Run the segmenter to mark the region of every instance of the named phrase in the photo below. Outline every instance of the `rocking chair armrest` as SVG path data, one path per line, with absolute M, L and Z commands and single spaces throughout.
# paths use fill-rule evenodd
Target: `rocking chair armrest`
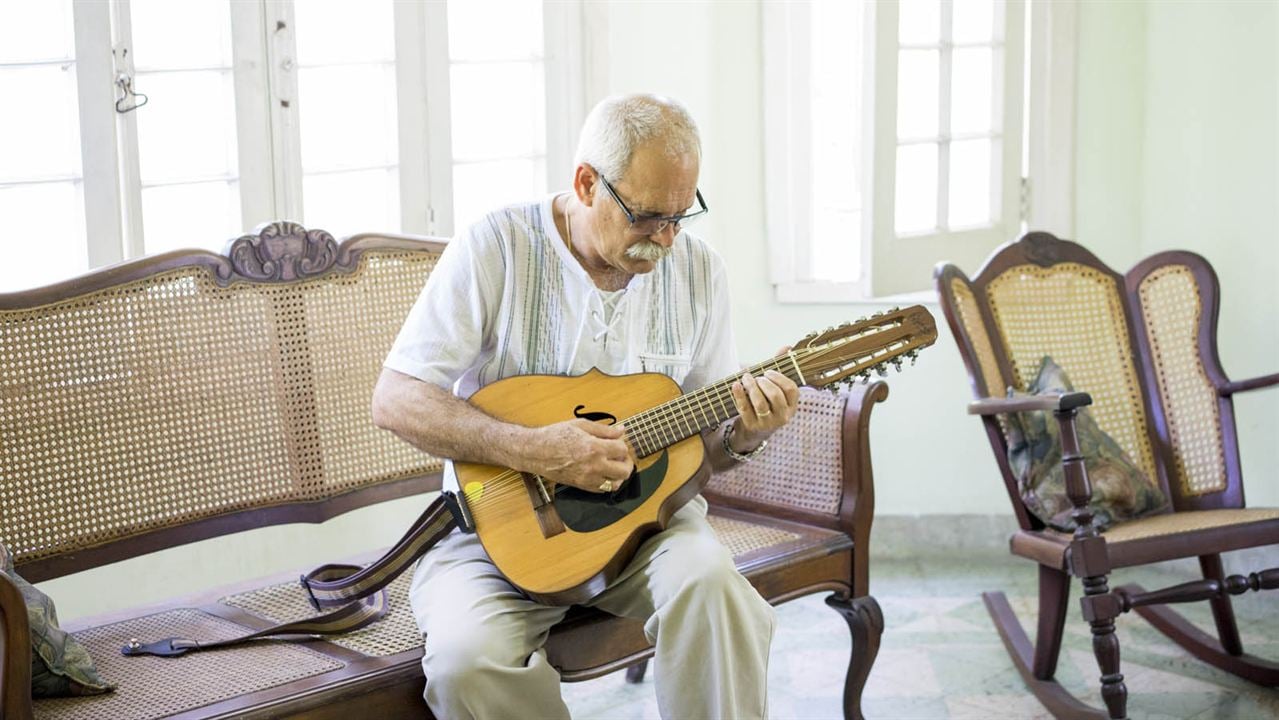
M 988 397 L 971 402 L 968 406 L 968 414 L 987 416 L 1029 411 L 1049 411 L 1064 412 L 1092 404 L 1091 396 L 1083 392 L 1065 393 L 1015 397 L 1010 398 Z
M 31 686 L 31 644 L 26 605 L 18 588 L 5 575 L 0 575 L 0 717 L 27 720 L 32 719 Z
M 1235 393 L 1264 388 L 1272 386 L 1279 385 L 1279 373 L 1237 381 L 1229 381 L 1217 387 L 1218 394 L 1222 396 L 1229 396 Z

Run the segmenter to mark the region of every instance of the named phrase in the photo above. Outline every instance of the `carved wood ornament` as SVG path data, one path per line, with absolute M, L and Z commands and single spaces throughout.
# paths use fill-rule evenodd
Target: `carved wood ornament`
M 333 236 L 324 230 L 308 230 L 298 223 L 278 221 L 259 226 L 254 234 L 244 235 L 229 242 L 223 253 L 229 258 L 236 273 L 252 280 L 269 281 L 289 281 L 321 274 L 333 266 L 337 259 L 338 245 Z

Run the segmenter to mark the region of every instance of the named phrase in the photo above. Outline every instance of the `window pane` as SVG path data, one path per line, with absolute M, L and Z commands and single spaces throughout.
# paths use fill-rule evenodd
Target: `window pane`
M 3 0 L 0 4 L 0 63 L 66 59 L 74 58 L 74 31 L 71 0 Z
M 813 216 L 811 245 L 812 255 L 812 266 L 810 270 L 812 279 L 821 281 L 846 282 L 860 278 L 860 246 L 862 234 L 862 213 L 858 211 L 826 207 L 817 209 Z
M 228 0 L 130 0 L 130 16 L 135 68 L 140 71 L 154 69 L 208 68 L 227 67 L 231 65 L 230 7 Z
M 145 252 L 151 254 L 174 249 L 200 248 L 220 252 L 227 241 L 241 234 L 239 193 L 238 182 L 223 181 L 144 188 L 142 194 Z
M 0 252 L 4 253 L 6 261 L 0 264 L 0 292 L 10 292 L 47 284 L 83 273 L 88 269 L 87 244 L 85 239 L 83 202 L 79 185 L 76 181 L 0 187 Z
M 135 83 L 135 89 L 148 95 L 150 101 L 137 111 L 141 179 L 144 185 L 186 180 L 236 177 L 238 170 L 232 77 L 229 71 L 141 72 Z
M 500 63 L 455 65 L 451 68 L 452 124 L 452 140 L 454 157 L 459 161 L 541 154 L 545 152 L 545 101 L 543 64 L 539 63 Z
M 993 50 L 987 47 L 955 49 L 952 62 L 951 129 L 953 133 L 986 132 L 993 130 L 994 110 L 992 106 L 993 84 L 993 74 L 992 70 Z
M 899 39 L 902 44 L 938 43 L 940 38 L 940 0 L 902 0 L 899 4 Z
M 811 16 L 812 50 L 811 165 L 811 219 L 809 276 L 816 280 L 851 281 L 860 276 L 861 208 L 861 107 L 862 5 L 834 0 L 815 3 Z
M 949 208 L 948 224 L 951 228 L 967 226 L 982 226 L 990 224 L 992 219 L 991 188 L 992 142 L 988 139 L 953 142 L 950 147 Z
M 80 172 L 80 153 L 78 129 L 78 106 L 76 90 L 76 72 L 73 64 L 0 68 L 0 97 L 5 98 L 6 108 L 0 112 L 0 181 L 79 177 Z M 19 97 L 22 105 L 34 111 L 20 111 L 7 103 Z
M 323 229 L 338 237 L 364 232 L 399 232 L 401 227 L 399 203 L 398 172 L 395 168 L 303 176 L 304 224 L 310 229 Z
M 898 234 L 935 230 L 937 225 L 938 145 L 933 143 L 898 146 L 896 176 L 895 225 Z
M 332 64 L 359 62 L 393 62 L 395 54 L 393 6 L 390 0 L 305 0 L 294 4 L 298 60 L 301 65 Z
M 993 11 L 993 0 L 953 0 L 952 33 L 952 39 L 956 42 L 991 42 L 994 38 Z
M 365 168 L 398 164 L 398 150 L 395 75 L 393 65 L 347 65 L 300 69 L 298 74 L 302 157 L 304 171 L 310 172 L 347 168 Z
M 543 160 L 512 159 L 492 162 L 472 163 L 456 165 L 453 172 L 454 186 L 455 229 L 460 230 L 481 217 L 486 213 L 508 204 L 541 199 L 547 191 L 545 181 L 545 165 Z
M 898 117 L 897 130 L 899 138 L 937 137 L 939 127 L 939 50 L 915 50 L 899 52 L 898 83 Z
M 541 0 L 451 0 L 447 6 L 450 57 L 455 60 L 514 60 L 541 57 L 543 53 L 543 21 Z

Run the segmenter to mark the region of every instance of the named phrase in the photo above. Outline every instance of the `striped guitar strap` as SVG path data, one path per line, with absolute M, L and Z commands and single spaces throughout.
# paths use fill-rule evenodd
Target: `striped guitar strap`
M 300 581 L 315 611 L 337 608 L 312 617 L 280 624 L 258 631 L 219 641 L 202 641 L 173 637 L 149 643 L 132 640 L 120 650 L 126 656 L 150 655 L 164 657 L 176 657 L 190 652 L 235 645 L 262 638 L 290 635 L 314 636 L 339 634 L 363 628 L 382 618 L 390 605 L 385 587 L 457 526 L 470 533 L 475 530 L 463 505 L 452 492 L 443 492 L 414 523 L 406 534 L 382 557 L 365 567 L 328 563 L 300 577 Z

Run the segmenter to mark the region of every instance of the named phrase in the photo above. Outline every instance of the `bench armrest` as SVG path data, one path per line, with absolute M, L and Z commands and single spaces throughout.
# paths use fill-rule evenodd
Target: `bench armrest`
M 16 720 L 32 720 L 31 690 L 31 646 L 26 606 L 19 590 L 7 577 L 0 575 L 0 717 Z
M 769 448 L 757 459 L 714 475 L 704 493 L 712 503 L 817 526 L 840 530 L 855 538 L 855 530 L 869 529 L 874 498 L 869 439 L 869 424 L 872 407 L 888 397 L 888 384 L 881 381 L 854 386 L 835 399 L 823 391 L 801 388 L 800 413 L 769 440 Z
M 986 416 L 1028 411 L 1047 411 L 1064 412 L 1092 404 L 1091 398 L 1087 393 L 1079 392 L 1070 393 L 1049 394 L 1008 398 L 988 397 L 971 402 L 968 406 L 968 414 Z
M 1227 382 L 1217 387 L 1218 394 L 1222 396 L 1229 396 L 1235 393 L 1264 388 L 1279 385 L 1279 373 L 1244 380 Z

